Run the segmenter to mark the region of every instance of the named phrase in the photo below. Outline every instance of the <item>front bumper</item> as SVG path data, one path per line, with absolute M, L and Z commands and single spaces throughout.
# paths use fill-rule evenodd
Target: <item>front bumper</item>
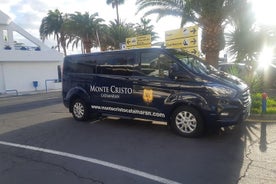
M 217 105 L 213 105 L 211 108 L 212 110 L 213 111 L 208 113 L 207 123 L 213 125 L 223 127 L 237 124 L 243 121 L 247 118 L 249 117 L 251 108 L 251 100 L 250 96 L 251 95 L 247 96 L 246 100 L 243 100 L 246 98 L 238 98 L 230 101 L 228 101 L 224 99 L 220 100 L 219 99 Z

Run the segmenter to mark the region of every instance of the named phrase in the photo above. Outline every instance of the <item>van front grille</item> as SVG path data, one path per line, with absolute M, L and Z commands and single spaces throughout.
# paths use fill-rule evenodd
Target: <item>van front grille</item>
M 249 106 L 251 102 L 250 92 L 251 91 L 247 90 L 243 92 L 241 96 L 241 100 L 244 107 L 248 107 Z

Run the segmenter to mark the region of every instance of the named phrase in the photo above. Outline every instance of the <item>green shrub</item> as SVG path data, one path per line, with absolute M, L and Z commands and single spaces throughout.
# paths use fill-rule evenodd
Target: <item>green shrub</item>
M 253 93 L 251 96 L 252 100 L 252 104 L 251 113 L 256 114 L 261 114 L 262 112 L 262 93 Z M 267 105 L 266 114 L 276 114 L 276 97 L 268 97 L 267 100 Z

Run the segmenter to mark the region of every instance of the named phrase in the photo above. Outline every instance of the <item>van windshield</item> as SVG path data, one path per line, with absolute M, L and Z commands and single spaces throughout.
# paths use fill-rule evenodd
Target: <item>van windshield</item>
M 168 49 L 168 51 L 174 55 L 176 57 L 192 71 L 199 74 L 210 74 L 212 72 L 216 72 L 217 70 L 213 67 L 209 65 L 203 63 L 203 60 L 194 56 L 188 54 L 180 50 L 172 49 Z

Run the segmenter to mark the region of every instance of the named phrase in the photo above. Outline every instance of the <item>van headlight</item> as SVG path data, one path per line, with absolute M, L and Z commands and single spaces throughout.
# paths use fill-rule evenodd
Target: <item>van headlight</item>
M 220 85 L 216 85 L 214 86 L 208 86 L 207 88 L 210 92 L 216 96 L 221 97 L 228 97 L 233 98 L 237 95 L 237 91 L 235 89 L 228 87 Z

